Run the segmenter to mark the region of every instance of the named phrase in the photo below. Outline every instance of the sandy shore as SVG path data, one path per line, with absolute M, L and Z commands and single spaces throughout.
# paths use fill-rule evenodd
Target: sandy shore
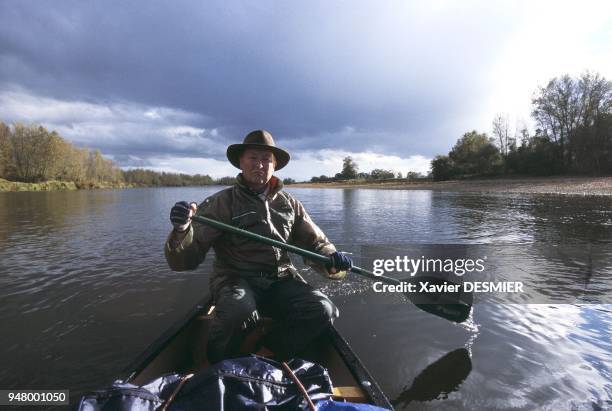
M 426 190 L 462 192 L 493 193 L 532 193 L 543 194 L 612 196 L 612 177 L 523 177 L 521 178 L 498 178 L 471 180 L 455 180 L 439 182 L 392 182 L 372 183 L 344 182 L 322 183 L 306 183 L 294 184 L 289 187 L 337 188 L 383 189 Z

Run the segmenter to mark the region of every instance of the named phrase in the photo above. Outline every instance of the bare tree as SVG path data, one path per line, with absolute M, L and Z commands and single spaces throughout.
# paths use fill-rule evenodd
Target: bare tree
M 553 78 L 546 87 L 541 87 L 532 100 L 534 107 L 532 114 L 538 124 L 544 133 L 555 142 L 559 143 L 559 160 L 561 161 L 562 169 L 567 169 L 570 155 L 567 151 L 567 141 L 571 132 L 576 128 L 579 120 L 579 100 L 576 82 L 569 75 L 565 75 L 560 78 Z
M 596 73 L 586 72 L 579 78 L 577 87 L 579 102 L 578 112 L 579 116 L 579 124 L 584 127 L 590 127 L 594 126 L 596 122 L 602 115 L 612 113 L 612 83 Z
M 511 142 L 509 119 L 507 114 L 503 115 L 499 114 L 493 119 L 493 135 L 495 139 L 499 146 L 500 152 L 504 157 L 508 156 L 509 149 Z

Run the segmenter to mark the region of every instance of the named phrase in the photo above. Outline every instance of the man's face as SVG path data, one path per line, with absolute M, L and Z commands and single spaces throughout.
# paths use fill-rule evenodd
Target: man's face
M 272 176 L 276 166 L 276 160 L 272 151 L 264 149 L 259 149 L 247 148 L 242 154 L 240 158 L 240 166 L 245 181 L 252 189 L 259 189 L 266 185 Z

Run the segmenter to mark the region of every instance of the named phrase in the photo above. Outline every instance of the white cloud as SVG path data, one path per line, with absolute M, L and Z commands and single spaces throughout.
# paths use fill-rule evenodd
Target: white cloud
M 101 148 L 107 155 L 122 154 L 141 155 L 143 151 L 155 152 L 160 151 L 169 154 L 182 151 L 218 155 L 224 152 L 225 144 L 218 142 L 223 139 L 216 128 L 197 127 L 193 124 L 209 121 L 204 115 L 166 107 L 150 107 L 139 104 L 125 102 L 104 104 L 79 101 L 67 101 L 32 94 L 24 90 L 0 90 L 0 119 L 9 123 L 18 122 L 42 124 L 50 130 L 54 130 L 73 143 L 90 148 Z
M 129 122 L 138 122 L 153 121 L 157 124 L 172 120 L 173 122 L 186 123 L 206 119 L 202 115 L 168 107 L 151 107 L 133 103 L 114 102 L 109 104 L 78 101 L 66 101 L 55 98 L 37 95 L 22 89 L 15 88 L 0 91 L 0 116 L 7 121 L 14 121 L 50 123 L 91 122 L 110 122 L 114 121 Z
M 213 178 L 218 178 L 228 176 L 236 176 L 240 171 L 232 166 L 228 161 L 218 160 L 210 158 L 188 157 L 151 157 L 147 159 L 153 164 L 144 168 L 161 172 L 182 173 L 194 175 L 195 174 L 209 175 Z M 137 168 L 135 167 L 127 167 L 130 168 Z
M 39 123 L 50 129 L 55 130 L 72 142 L 92 149 L 102 147 L 103 154 L 128 168 L 143 167 L 159 171 L 193 174 L 207 174 L 214 178 L 236 175 L 238 171 L 228 161 L 215 159 L 223 157 L 226 147 L 217 128 L 202 128 L 189 124 L 203 117 L 196 114 L 163 107 L 148 107 L 132 103 L 107 104 L 73 101 L 64 101 L 53 98 L 37 96 L 21 90 L 0 92 L 0 118 L 10 122 Z M 404 159 L 400 156 L 379 154 L 373 151 L 365 152 L 326 149 L 320 150 L 309 150 L 297 143 L 288 148 L 292 154 L 292 160 L 286 168 L 279 172 L 279 176 L 307 180 L 316 175 L 334 175 L 341 171 L 343 158 L 351 155 L 364 173 L 377 168 L 387 169 L 404 174 L 409 171 L 428 173 L 430 160 L 417 154 Z M 313 140 L 314 145 L 319 138 L 336 138 L 341 135 L 352 138 L 366 138 L 368 134 L 348 125 L 336 133 L 328 133 Z M 201 157 L 189 155 L 190 151 L 200 153 Z
M 160 116 L 156 110 L 149 110 L 144 113 L 144 115 L 147 117 L 153 119 L 159 119 L 160 117 Z
M 327 176 L 333 176 L 342 170 L 343 160 L 346 156 L 351 156 L 358 166 L 360 172 L 370 172 L 374 169 L 379 169 L 392 170 L 396 172 L 400 172 L 405 175 L 409 171 L 413 171 L 427 174 L 430 168 L 431 159 L 426 158 L 420 155 L 414 155 L 407 158 L 403 158 L 398 156 L 379 154 L 371 152 L 353 152 L 333 150 L 325 149 L 327 150 L 307 151 L 293 153 L 291 161 L 286 167 L 277 174 L 283 178 L 290 177 L 300 181 L 307 180 L 314 176 L 326 175 Z

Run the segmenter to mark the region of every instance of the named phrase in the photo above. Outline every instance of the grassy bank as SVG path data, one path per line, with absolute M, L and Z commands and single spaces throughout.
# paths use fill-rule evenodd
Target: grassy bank
M 67 190 L 77 190 L 77 186 L 74 182 L 54 181 L 49 181 L 37 183 L 29 183 L 17 182 L 9 181 L 4 179 L 0 179 L 0 191 L 44 191 Z
M 612 177 L 556 177 L 530 177 L 478 179 L 470 180 L 456 180 L 436 182 L 430 181 L 385 181 L 381 182 L 369 181 L 352 181 L 317 183 L 305 183 L 293 184 L 289 187 L 336 188 L 383 189 L 424 190 L 460 192 L 495 193 L 529 193 L 552 194 L 589 195 L 601 195 L 612 196 Z
M 125 188 L 130 188 L 131 185 L 120 183 L 116 184 L 110 183 L 99 183 L 77 184 L 73 182 L 55 181 L 55 180 L 37 183 L 29 183 L 9 181 L 0 178 L 0 192 L 32 191 L 60 191 L 84 189 L 102 189 Z

